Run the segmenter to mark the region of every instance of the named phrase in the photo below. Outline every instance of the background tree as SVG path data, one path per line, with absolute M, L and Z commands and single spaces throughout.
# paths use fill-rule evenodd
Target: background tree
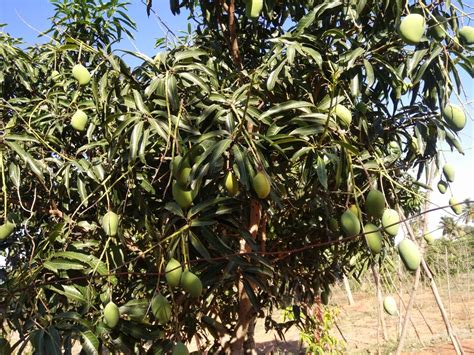
M 256 316 L 265 317 L 267 327 L 285 328 L 272 318 L 273 311 L 291 301 L 301 313 L 318 298 L 327 299 L 331 284 L 362 262 L 353 263 L 353 256 L 364 259 L 363 265 L 381 263 L 393 244 L 393 236 L 384 235 L 379 253 L 370 249 L 358 225 L 370 222 L 379 225 L 384 207 L 401 208 L 408 217 L 420 211 L 424 186 L 417 181 L 437 154 L 437 146 L 442 140 L 459 149 L 456 133 L 462 124 L 440 113 L 454 92 L 460 92 L 459 66 L 472 73 L 471 40 L 458 34 L 464 15 L 461 6 L 436 2 L 268 1 L 247 11 L 244 1 L 171 1 L 175 13 L 185 6 L 199 26 L 185 44 L 173 45 L 164 41 L 155 59 L 140 53 L 130 53 L 143 61 L 137 68 L 129 68 L 113 45 L 135 27 L 121 1 L 55 1 L 56 13 L 52 19 L 51 42 L 23 50 L 19 41 L 3 33 L 0 43 L 1 96 L 0 163 L 5 231 L 15 222 L 15 231 L 1 235 L 7 261 L 0 296 L 5 311 L 4 326 L 19 332 L 18 350 L 30 342 L 38 353 L 52 354 L 71 347 L 71 339 L 80 339 L 85 353 L 97 353 L 101 347 L 127 352 L 149 349 L 149 353 L 168 351 L 195 336 L 202 348 L 240 353 L 253 345 L 248 333 Z M 401 21 L 409 13 L 422 14 L 430 28 L 415 45 L 408 45 L 397 32 Z M 330 218 L 342 215 L 351 205 L 355 231 L 341 230 Z M 366 200 L 373 189 L 383 192 L 374 209 Z M 407 172 L 417 169 L 416 180 Z

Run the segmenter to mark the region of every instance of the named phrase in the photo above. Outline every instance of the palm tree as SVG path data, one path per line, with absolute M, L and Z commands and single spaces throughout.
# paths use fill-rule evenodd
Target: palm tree
M 474 222 L 474 204 L 468 199 L 467 198 L 464 202 L 463 213 L 464 219 L 464 223 L 467 224 Z
M 442 227 L 443 231 L 443 236 L 447 239 L 455 239 L 459 236 L 460 228 L 457 224 L 453 217 L 444 216 L 442 218 L 441 216 L 440 226 Z

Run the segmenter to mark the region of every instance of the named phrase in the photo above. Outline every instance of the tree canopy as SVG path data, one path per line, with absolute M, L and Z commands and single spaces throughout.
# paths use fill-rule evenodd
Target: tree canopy
M 450 98 L 463 92 L 458 69 L 473 75 L 472 38 L 462 34 L 466 17 L 462 2 L 417 1 L 258 1 L 169 1 L 174 14 L 186 7 L 197 30 L 185 38 L 159 39 L 156 57 L 118 49 L 123 34 L 133 35 L 136 26 L 127 13 L 127 4 L 119 0 L 52 0 L 56 13 L 51 19 L 50 42 L 25 49 L 21 41 L 0 31 L 0 164 L 2 187 L 2 228 L 0 247 L 6 256 L 0 288 L 4 327 L 19 332 L 18 350 L 30 343 L 38 354 L 56 354 L 69 347 L 72 339 L 80 339 L 85 353 L 96 354 L 101 347 L 131 353 L 145 348 L 155 354 L 198 336 L 202 348 L 242 350 L 242 301 L 252 316 L 266 317 L 267 327 L 279 327 L 271 312 L 289 303 L 310 304 L 343 275 L 382 261 L 393 252 L 394 236 L 383 231 L 380 253 L 374 252 L 363 228 L 369 222 L 383 230 L 381 217 L 385 208 L 403 212 L 407 219 L 420 211 L 426 186 L 421 180 L 432 161 L 443 167 L 438 147 L 445 141 L 462 154 L 457 134 L 465 123 Z M 401 20 L 418 13 L 424 19 L 420 41 L 409 44 L 400 29 Z M 358 230 L 352 234 L 339 218 L 350 207 Z M 366 205 L 369 191 L 382 192 L 375 208 Z M 140 58 L 142 64 L 131 68 L 123 58 L 124 53 Z M 148 0 L 150 15 L 154 5 Z

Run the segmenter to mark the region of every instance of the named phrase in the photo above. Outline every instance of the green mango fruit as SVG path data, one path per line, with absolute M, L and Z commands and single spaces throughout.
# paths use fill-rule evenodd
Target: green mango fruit
M 172 355 L 189 355 L 189 352 L 187 348 L 182 342 L 178 342 L 174 347 L 172 353 Z
M 398 234 L 400 223 L 399 225 L 400 220 L 399 215 L 397 211 L 392 209 L 386 209 L 383 214 L 382 217 L 382 226 L 386 233 L 392 236 L 396 236 Z
M 336 232 L 335 233 L 339 231 L 339 224 L 336 218 L 331 218 L 328 223 L 329 228 L 332 232 Z
M 418 248 L 411 240 L 407 239 L 403 239 L 398 246 L 398 250 L 401 258 L 408 270 L 414 271 L 418 268 L 421 262 L 421 256 L 420 252 Z
M 190 294 L 191 297 L 195 298 L 199 297 L 202 293 L 202 288 L 203 288 L 202 284 L 200 280 L 195 274 L 188 270 L 185 270 L 182 275 L 181 280 L 181 286 L 186 292 Z
M 320 296 L 321 300 L 321 303 L 325 305 L 328 305 L 329 303 L 329 293 L 326 291 L 322 291 Z
M 452 197 L 449 201 L 449 204 L 453 212 L 457 215 L 461 215 L 462 213 L 462 204 L 458 204 L 458 202 L 456 198 Z
M 160 324 L 164 325 L 170 321 L 172 313 L 172 309 L 170 303 L 163 295 L 159 294 L 152 298 L 151 305 L 152 312 L 153 314 Z
M 178 182 L 174 182 L 172 188 L 172 194 L 174 199 L 177 203 L 182 209 L 187 209 L 192 205 L 194 197 L 193 194 L 194 193 L 190 190 L 185 190 Z
M 176 156 L 173 158 L 172 165 L 172 173 L 181 186 L 186 186 L 189 184 L 190 180 L 190 176 L 192 168 L 188 159 L 180 156 Z
M 369 223 L 364 226 L 364 234 L 366 242 L 373 254 L 377 254 L 381 252 L 382 246 L 382 235 L 377 226 Z
M 83 111 L 81 110 L 77 110 L 73 115 L 71 121 L 71 125 L 75 130 L 80 131 L 84 131 L 86 127 L 88 120 L 87 114 Z
M 443 181 L 439 181 L 437 185 L 438 189 L 441 194 L 445 194 L 447 190 L 448 186 L 448 184 L 447 183 Z
M 424 237 L 425 242 L 429 245 L 433 244 L 434 240 L 434 239 L 433 235 L 428 233 L 429 234 L 425 234 Z
M 355 204 L 352 204 L 349 208 L 350 211 L 360 220 L 362 220 L 363 217 L 362 212 L 359 207 Z
M 264 1 L 262 0 L 247 0 L 246 7 L 246 16 L 250 18 L 255 19 L 259 17 L 263 9 Z
M 239 186 L 238 181 L 234 174 L 233 173 L 229 171 L 226 176 L 224 184 L 227 191 L 230 196 L 233 197 L 238 194 L 239 190 Z
M 259 172 L 253 177 L 252 182 L 253 187 L 257 195 L 260 199 L 264 199 L 267 198 L 270 193 L 271 189 L 271 183 L 269 177 L 263 172 Z
M 338 118 L 342 121 L 344 125 L 348 127 L 351 124 L 352 120 L 352 115 L 351 111 L 344 106 L 340 104 L 337 104 L 334 108 L 334 112 Z
M 436 21 L 432 20 L 430 22 L 430 27 L 428 31 L 429 35 L 438 41 L 442 41 L 446 36 L 446 24 L 447 20 L 445 17 L 441 16 L 436 16 Z
M 56 82 L 57 81 L 59 81 L 61 77 L 61 75 L 57 70 L 53 70 L 51 73 L 51 79 Z
M 382 192 L 378 190 L 374 189 L 372 190 L 371 190 L 367 196 L 365 204 L 366 210 L 368 214 L 376 218 L 379 218 L 383 216 L 385 205 L 385 198 Z
M 402 19 L 400 24 L 399 31 L 400 35 L 405 42 L 413 45 L 418 44 L 421 40 L 425 31 L 425 20 L 423 16 L 419 14 L 411 14 Z
M 4 240 L 10 236 L 14 231 L 15 227 L 15 224 L 8 221 L 5 222 L 5 223 L 0 226 L 0 241 Z
M 384 310 L 390 315 L 396 315 L 398 311 L 397 308 L 397 304 L 395 299 L 391 296 L 386 296 L 384 299 L 383 304 Z
M 119 218 L 117 214 L 111 211 L 109 211 L 103 216 L 102 221 L 102 227 L 105 232 L 108 236 L 113 236 L 117 235 L 118 228 L 119 222 Z
M 165 277 L 169 286 L 173 287 L 177 287 L 180 283 L 183 270 L 181 264 L 176 259 L 172 258 L 173 259 L 170 259 L 165 268 Z
M 450 127 L 455 131 L 459 131 L 463 129 L 465 127 L 466 123 L 466 117 L 464 112 L 459 106 L 451 104 L 447 104 L 443 109 L 442 112 L 443 116 L 447 122 Z
M 91 76 L 88 70 L 81 64 L 77 64 L 72 68 L 72 73 L 73 77 L 77 80 L 80 85 L 85 85 L 89 83 L 91 78 Z
M 10 344 L 4 337 L 0 337 L 0 355 L 11 355 L 12 353 L 11 345 Z
M 466 45 L 470 45 L 474 44 L 474 27 L 470 26 L 464 26 L 459 30 L 458 35 L 459 38 L 461 43 Z
M 341 226 L 344 233 L 347 237 L 351 237 L 355 236 L 359 234 L 361 228 L 359 219 L 349 210 L 346 210 L 341 216 L 340 223 L 341 221 Z
M 446 163 L 443 168 L 443 173 L 448 182 L 453 182 L 455 179 L 455 170 L 454 166 L 448 163 Z
M 111 302 L 109 302 L 105 307 L 103 312 L 104 318 L 105 323 L 110 327 L 113 328 L 118 324 L 120 317 L 120 313 L 119 309 L 115 303 Z

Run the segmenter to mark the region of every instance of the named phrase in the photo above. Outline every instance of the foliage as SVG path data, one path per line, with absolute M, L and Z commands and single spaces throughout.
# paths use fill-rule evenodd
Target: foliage
M 333 333 L 335 324 L 340 312 L 337 307 L 330 306 L 326 306 L 316 303 L 311 309 L 306 312 L 295 314 L 295 306 L 287 308 L 284 313 L 284 321 L 289 320 L 296 321 L 301 328 L 300 335 L 302 341 L 305 345 L 305 351 L 314 354 L 343 354 L 345 349 L 345 345 L 343 341 L 339 340 Z
M 360 236 L 342 239 L 340 233 L 328 230 L 328 218 L 340 215 L 351 203 L 363 207 L 366 193 L 375 186 L 384 193 L 387 206 L 403 208 L 409 217 L 420 209 L 424 186 L 417 181 L 437 154 L 437 145 L 449 134 L 452 147 L 459 146 L 456 136 L 439 114 L 454 90 L 460 92 L 459 66 L 472 73 L 471 51 L 454 42 L 462 14 L 454 4 L 413 2 L 266 1 L 261 18 L 252 21 L 244 15 L 244 1 L 235 1 L 235 12 L 214 2 L 171 1 L 174 13 L 183 5 L 199 23 L 196 33 L 175 45 L 161 41 L 163 50 L 153 59 L 141 53 L 130 53 L 143 61 L 137 68 L 128 67 L 113 44 L 136 27 L 125 12 L 126 4 L 120 1 L 66 0 L 53 2 L 57 13 L 52 17 L 51 42 L 25 49 L 20 41 L 0 32 L 0 166 L 2 181 L 2 218 L 17 223 L 15 233 L 0 244 L 6 259 L 0 293 L 0 301 L 6 308 L 6 324 L 20 334 L 17 350 L 31 342 L 37 353 L 57 354 L 75 338 L 80 338 L 85 353 L 96 354 L 102 347 L 124 352 L 140 351 L 147 344 L 151 352 L 168 351 L 175 342 L 199 336 L 204 347 L 216 352 L 220 345 L 207 336 L 236 338 L 239 321 L 239 280 L 255 311 L 278 308 L 298 292 L 303 303 L 309 303 L 339 277 L 375 260 Z M 407 11 L 423 12 L 426 18 L 444 14 L 449 37 L 443 41 L 425 40 L 416 46 L 407 46 L 398 36 L 396 26 Z M 164 267 L 172 256 L 199 276 L 204 286 L 202 297 L 195 299 L 165 283 Z M 159 293 L 172 303 L 172 320 L 162 326 L 150 312 L 151 300 Z M 271 195 L 265 200 L 258 199 L 252 187 L 252 177 L 262 170 L 271 178 Z M 103 321 L 101 312 L 110 299 L 120 307 L 121 321 L 111 330 Z M 102 218 L 110 210 L 120 215 L 118 236 L 108 235 L 102 228 Z M 79 86 L 70 73 L 76 63 L 82 63 L 93 74 L 89 85 Z M 182 208 L 172 195 L 176 180 L 192 195 L 192 208 Z M 256 203 L 262 211 L 258 241 L 249 233 L 250 211 Z M 222 186 L 227 172 L 233 170 L 240 184 L 240 193 L 233 199 Z M 88 115 L 89 123 L 84 133 L 70 127 L 70 118 L 79 108 Z M 336 103 L 346 106 L 353 116 L 349 127 L 332 114 Z M 178 155 L 189 163 L 189 177 L 179 176 L 183 163 L 173 175 L 173 163 Z M 380 263 L 393 244 L 392 238 L 385 237 Z M 377 221 L 363 213 L 364 223 Z M 416 180 L 407 173 L 417 168 Z M 247 253 L 240 252 L 245 241 Z

